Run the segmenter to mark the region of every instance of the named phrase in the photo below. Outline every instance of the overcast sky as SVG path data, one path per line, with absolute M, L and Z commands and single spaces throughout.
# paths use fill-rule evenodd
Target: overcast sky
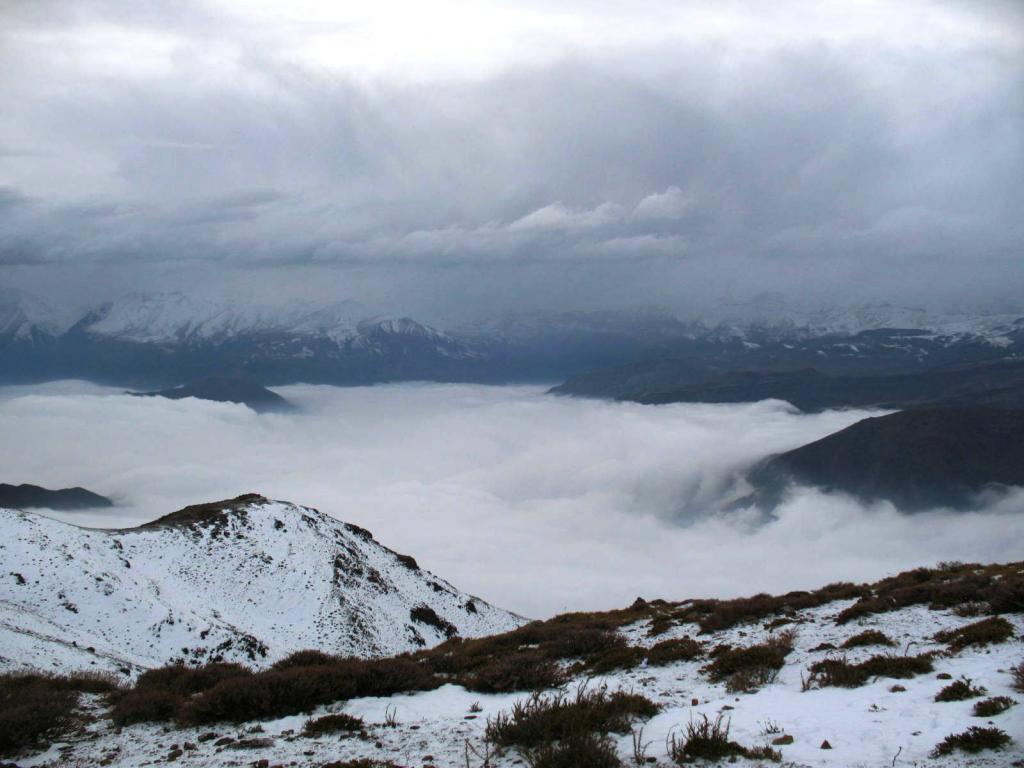
M 1010 0 L 745 1 L 609 0 L 602 2 L 311 2 L 0 0 L 0 281 L 59 301 L 104 299 L 122 291 L 168 289 L 350 299 L 434 318 L 464 318 L 504 309 L 660 305 L 679 311 L 774 290 L 812 301 L 892 300 L 922 305 L 1007 305 L 1024 296 L 1024 4 Z

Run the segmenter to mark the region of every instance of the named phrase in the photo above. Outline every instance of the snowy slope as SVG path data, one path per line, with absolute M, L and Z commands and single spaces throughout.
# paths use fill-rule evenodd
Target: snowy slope
M 298 327 L 307 333 L 330 333 L 342 338 L 350 336 L 355 326 L 350 319 L 335 314 L 314 314 L 297 306 L 273 309 L 259 307 L 250 303 L 227 300 L 212 301 L 172 292 L 131 294 L 97 309 L 83 323 L 84 329 L 91 335 L 138 343 L 198 343 L 224 340 L 240 336 L 285 331 Z
M 798 634 L 794 647 L 777 679 L 754 693 L 734 695 L 699 671 L 708 659 L 639 667 L 590 680 L 588 684 L 644 694 L 663 707 L 651 720 L 634 724 L 651 766 L 673 767 L 666 753 L 666 740 L 702 716 L 729 718 L 732 739 L 749 746 L 768 743 L 784 732 L 794 741 L 781 747 L 783 765 L 815 768 L 1006 767 L 1019 765 L 1024 752 L 1024 696 L 1011 689 L 1008 669 L 1024 658 L 1020 640 L 951 653 L 931 639 L 935 633 L 977 620 L 917 606 L 873 616 L 839 627 L 833 617 L 854 601 L 845 600 L 802 611 L 792 617 Z M 125 768 L 169 760 L 174 748 L 185 744 L 186 764 L 202 768 L 227 765 L 284 765 L 312 768 L 360 758 L 392 761 L 399 766 L 485 766 L 504 768 L 523 765 L 523 757 L 513 750 L 484 759 L 486 722 L 529 695 L 525 693 L 480 694 L 449 684 L 432 691 L 381 698 L 361 698 L 317 708 L 313 713 L 265 721 L 169 730 L 162 724 L 145 724 L 116 729 L 104 716 L 101 701 L 92 698 L 96 720 L 85 733 L 33 756 L 18 757 L 19 766 L 106 765 Z M 839 644 L 866 629 L 881 629 L 900 646 L 890 651 L 901 655 L 909 643 L 912 654 L 936 651 L 935 672 L 904 680 L 877 679 L 859 688 L 824 688 L 802 691 L 801 679 L 810 663 L 835 653 L 817 649 L 823 643 Z M 681 624 L 652 639 L 648 619 L 620 630 L 630 643 L 644 646 L 688 634 L 710 647 L 725 643 L 743 646 L 763 641 L 769 634 L 757 623 L 701 635 L 696 624 Z M 1006 750 L 931 759 L 928 754 L 943 738 L 972 726 L 999 726 L 1015 740 Z M 936 678 L 941 674 L 955 679 L 962 676 L 987 689 L 988 696 L 1008 696 L 1022 703 L 989 720 L 970 714 L 975 700 L 935 703 L 935 694 L 952 680 Z M 307 718 L 342 711 L 364 719 L 367 738 L 306 737 L 300 733 Z M 613 737 L 623 764 L 633 765 L 632 734 Z M 876 646 L 845 651 L 851 663 L 887 651 Z M 1019 614 L 1006 616 L 1020 635 L 1024 630 L 1024 619 Z M 737 766 L 771 765 L 765 761 L 738 759 Z M 580 677 L 568 685 L 570 693 L 584 680 Z M 820 748 L 826 739 L 832 749 Z
M 198 661 L 220 658 L 262 667 L 298 649 L 315 648 L 341 654 L 367 656 L 398 653 L 436 644 L 447 638 L 444 629 L 411 618 L 411 609 L 426 605 L 464 637 L 507 631 L 523 620 L 460 591 L 376 542 L 369 533 L 309 508 L 249 495 L 227 502 L 190 507 L 139 528 L 107 531 L 77 527 L 27 512 L 0 509 L 0 669 L 28 666 L 46 670 L 96 668 L 121 671 L 157 666 L 179 658 Z
M 245 338 L 270 336 L 328 341 L 337 346 L 351 345 L 360 348 L 372 348 L 378 345 L 382 337 L 414 338 L 453 347 L 456 342 L 443 333 L 406 317 L 379 316 L 366 318 L 360 316 L 361 307 L 355 302 L 346 301 L 324 306 L 312 306 L 304 303 L 272 307 L 231 300 L 211 301 L 176 293 L 132 294 L 98 308 L 81 322 L 81 329 L 95 337 L 142 344 L 196 344 L 219 343 Z
M 17 342 L 28 343 L 41 336 L 55 337 L 65 329 L 54 311 L 46 304 L 37 298 L 23 292 L 0 287 L 0 339 Z
M 888 329 L 920 330 L 924 336 L 954 341 L 974 337 L 997 346 L 1007 346 L 1012 335 L 1024 331 L 1024 318 L 1019 314 L 966 313 L 954 312 L 944 313 L 880 302 L 857 305 L 807 309 L 796 307 L 780 296 L 767 295 L 748 302 L 721 306 L 717 311 L 701 319 L 711 337 L 743 337 L 752 333 L 768 334 L 780 338 L 791 337 L 802 338 L 826 336 L 853 336 L 864 332 Z

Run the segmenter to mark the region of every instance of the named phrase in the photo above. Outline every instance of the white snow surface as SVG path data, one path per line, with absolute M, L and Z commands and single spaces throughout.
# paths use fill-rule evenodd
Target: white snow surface
M 871 616 L 843 626 L 835 625 L 834 616 L 854 601 L 839 601 L 799 612 L 796 618 L 797 641 L 776 681 L 751 694 L 728 694 L 721 683 L 710 683 L 700 669 L 706 661 L 680 662 L 660 667 L 643 666 L 589 681 L 575 680 L 568 687 L 571 694 L 580 683 L 642 693 L 663 707 L 650 721 L 635 723 L 654 765 L 670 767 L 665 742 L 694 719 L 723 715 L 731 725 L 730 738 L 748 747 L 764 744 L 784 733 L 793 737 L 793 744 L 779 746 L 784 765 L 830 768 L 879 768 L 921 766 L 944 768 L 966 765 L 992 768 L 1017 765 L 1024 754 L 1024 696 L 1011 689 L 1008 668 L 1024 659 L 1020 638 L 1006 643 L 951 653 L 932 639 L 935 633 L 977 620 L 919 606 Z M 159 725 L 135 725 L 117 731 L 108 720 L 98 719 L 85 735 L 18 760 L 19 766 L 135 766 L 164 761 L 173 746 L 192 745 L 180 759 L 192 767 L 255 765 L 257 760 L 303 768 L 366 757 L 391 761 L 400 766 L 466 766 L 466 743 L 482 756 L 486 721 L 528 694 L 477 694 L 450 684 L 436 690 L 381 698 L 361 698 L 317 708 L 309 717 L 342 711 L 365 719 L 369 738 L 305 737 L 300 733 L 307 716 L 299 715 L 267 721 L 168 731 Z M 810 663 L 834 652 L 813 650 L 824 641 L 836 645 L 870 627 L 884 631 L 899 648 L 859 647 L 845 652 L 852 663 L 880 653 L 918 652 L 943 651 L 935 660 L 935 672 L 907 680 L 878 679 L 860 688 L 827 688 L 802 691 L 801 678 Z M 667 639 L 690 634 L 710 648 L 717 644 L 752 645 L 769 636 L 759 623 L 699 636 L 696 624 L 682 624 L 654 638 L 648 637 L 649 621 L 643 620 L 620 631 L 633 644 L 646 646 Z M 943 738 L 973 726 L 998 726 L 1015 740 L 1004 750 L 932 759 L 928 754 Z M 986 687 L 988 696 L 1008 695 L 1020 703 L 989 721 L 970 714 L 975 700 L 935 703 L 935 694 L 952 681 L 936 678 L 941 672 Z M 257 749 L 241 750 L 198 738 L 211 732 L 236 739 L 269 739 Z M 522 755 L 513 750 L 490 756 L 490 768 L 523 765 Z M 632 764 L 632 736 L 624 733 L 613 738 L 624 764 Z M 1020 634 L 1024 629 L 1024 617 L 1006 616 Z M 484 765 L 482 758 L 470 751 L 468 765 L 477 768 Z M 394 728 L 384 725 L 390 714 L 398 723 Z M 740 759 L 739 765 L 772 764 Z M 98 715 L 103 706 L 91 699 Z M 820 749 L 826 739 L 833 749 Z M 891 690 L 897 682 L 905 691 Z
M 375 541 L 368 532 L 307 507 L 250 496 L 242 503 L 225 502 L 203 522 L 189 523 L 170 516 L 140 528 L 117 530 L 84 529 L 29 512 L 0 509 L 0 670 L 31 668 L 56 672 L 90 669 L 129 674 L 176 660 L 201 661 L 218 658 L 263 667 L 297 650 L 315 648 L 333 653 L 367 657 L 405 652 L 442 642 L 448 635 L 439 627 L 411 619 L 411 609 L 426 605 L 465 638 L 495 633 L 518 627 L 524 619 L 462 592 Z

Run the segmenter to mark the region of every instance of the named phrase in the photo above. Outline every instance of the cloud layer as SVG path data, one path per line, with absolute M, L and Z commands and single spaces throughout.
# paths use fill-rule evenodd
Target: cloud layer
M 65 292 L 109 293 L 112 277 L 126 271 L 143 287 L 251 286 L 272 293 L 283 283 L 441 315 L 499 307 L 659 303 L 681 307 L 768 290 L 930 302 L 991 300 L 1019 295 L 1024 285 L 1024 15 L 1012 1 L 819 4 L 810 2 L 618 3 L 433 3 L 388 2 L 354 11 L 352 4 L 191 2 L 122 4 L 87 0 L 8 5 L 0 39 L 0 280 Z
M 62 519 L 89 525 L 134 525 L 189 504 L 254 491 L 305 504 L 371 529 L 382 543 L 415 556 L 422 565 L 481 597 L 534 617 L 565 610 L 619 607 L 636 598 L 722 596 L 813 587 L 835 580 L 876 578 L 899 569 L 946 559 L 1010 560 L 1024 557 L 1023 495 L 1017 494 L 981 513 L 902 516 L 886 504 L 867 509 L 849 499 L 801 489 L 767 525 L 754 514 L 713 514 L 738 470 L 767 454 L 803 444 L 857 421 L 863 412 L 800 414 L 777 402 L 732 406 L 683 405 L 650 407 L 548 397 L 535 388 L 411 385 L 342 389 L 302 385 L 281 390 L 304 408 L 299 414 L 259 416 L 238 405 L 126 397 L 113 390 L 73 382 L 0 391 L 0 442 L 6 482 L 32 482 L 48 486 L 82 485 L 115 498 L 120 504 L 113 512 L 62 514 Z

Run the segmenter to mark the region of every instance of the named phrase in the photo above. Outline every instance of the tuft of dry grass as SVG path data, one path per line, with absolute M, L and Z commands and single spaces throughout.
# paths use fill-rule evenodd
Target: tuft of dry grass
M 754 748 L 747 748 L 729 738 L 731 723 L 720 714 L 712 721 L 705 714 L 687 724 L 683 734 L 680 738 L 674 733 L 670 735 L 667 746 L 668 756 L 676 765 L 687 765 L 699 760 L 715 762 L 727 759 L 731 762 L 741 757 L 752 759 L 765 759 L 775 762 L 781 761 L 781 753 L 767 745 Z

